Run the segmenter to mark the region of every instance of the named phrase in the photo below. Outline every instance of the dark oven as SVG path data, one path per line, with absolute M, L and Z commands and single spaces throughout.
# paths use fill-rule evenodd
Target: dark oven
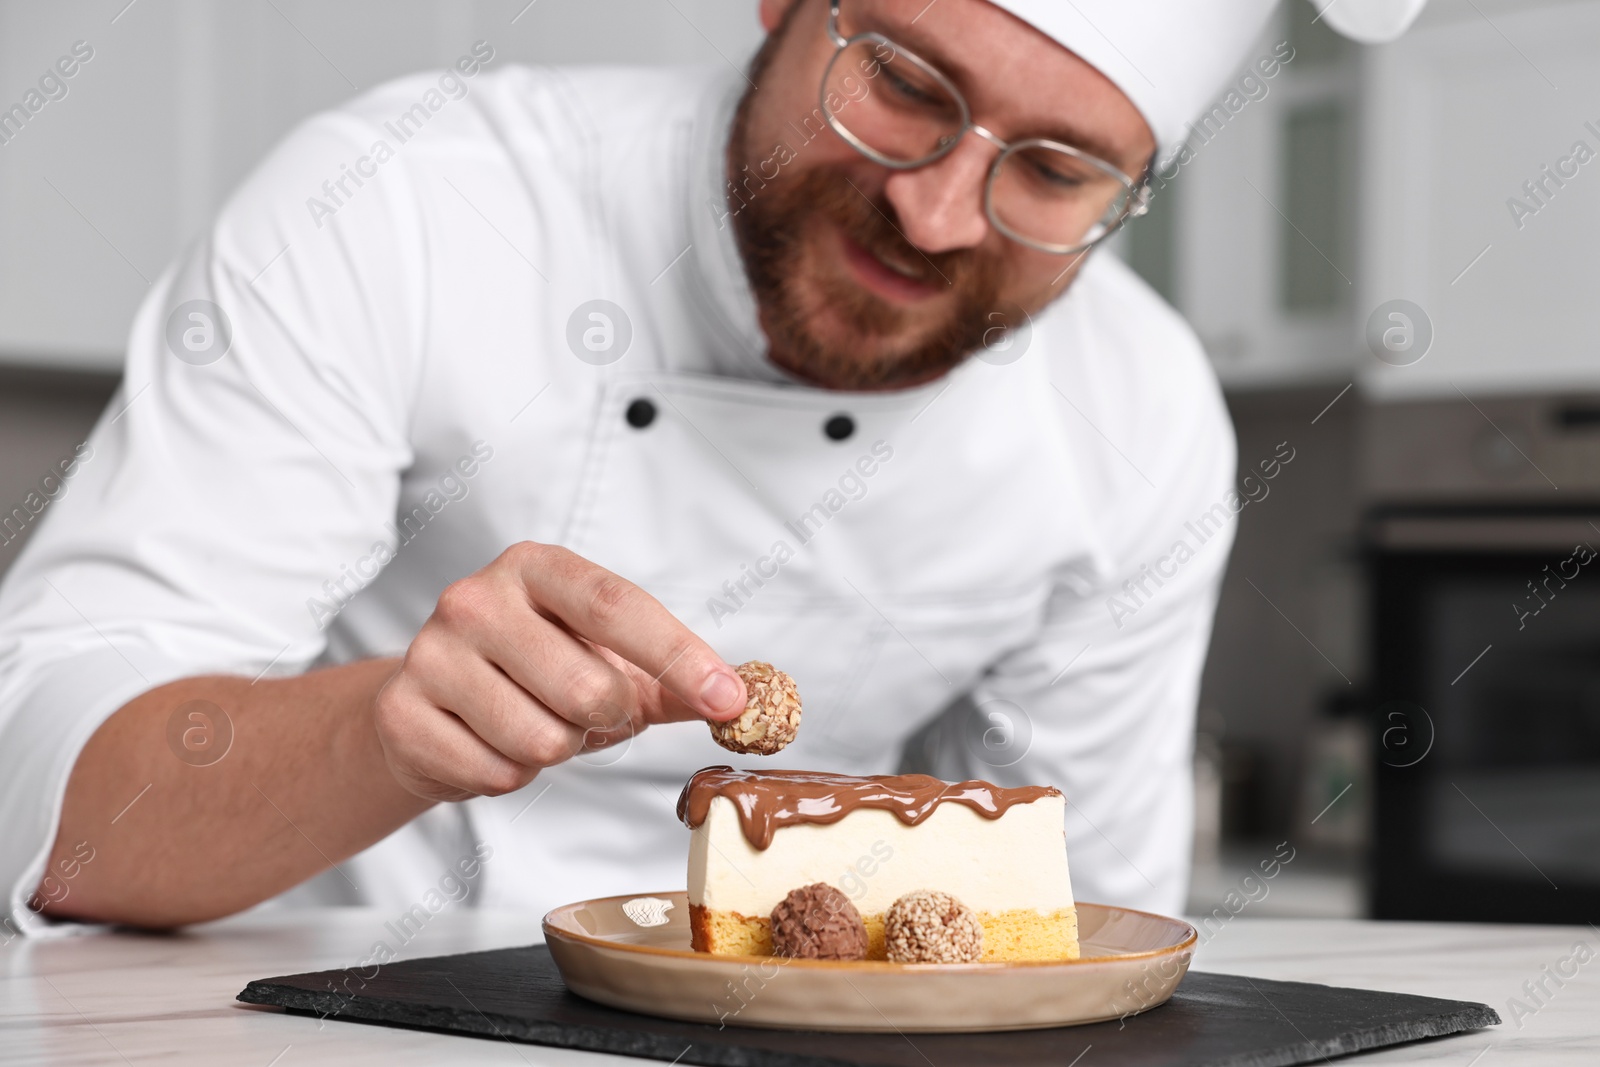
M 1367 483 L 1372 503 L 1365 529 L 1372 612 L 1374 831 L 1371 908 L 1375 918 L 1580 923 L 1600 917 L 1600 437 L 1600 405 L 1565 397 L 1373 406 L 1365 435 Z

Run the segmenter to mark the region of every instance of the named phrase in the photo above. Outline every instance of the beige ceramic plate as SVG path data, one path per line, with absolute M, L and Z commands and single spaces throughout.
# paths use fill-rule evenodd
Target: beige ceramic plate
M 677 1019 L 744 1026 L 842 1031 L 989 1031 L 1054 1027 L 1119 1018 L 1165 1003 L 1188 968 L 1197 938 L 1189 923 L 1148 913 L 1094 904 L 1078 903 L 1082 958 L 1072 961 L 941 965 L 822 961 L 712 955 L 691 951 L 686 896 L 682 891 L 635 897 L 619 896 L 571 904 L 552 911 L 543 921 L 547 943 L 569 989 L 581 996 L 618 1008 Z

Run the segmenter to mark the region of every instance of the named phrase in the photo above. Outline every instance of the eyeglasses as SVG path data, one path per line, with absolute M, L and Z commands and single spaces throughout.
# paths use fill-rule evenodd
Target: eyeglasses
M 820 107 L 833 130 L 864 156 L 890 169 L 909 170 L 928 165 L 952 152 L 966 132 L 973 132 L 1000 150 L 987 176 L 984 200 L 986 216 L 998 232 L 1023 245 L 1049 253 L 1071 255 L 1089 250 L 1130 219 L 1148 211 L 1148 187 L 1109 163 L 1072 146 L 1041 137 L 1008 143 L 972 120 L 969 103 L 951 79 L 931 63 L 875 31 L 844 37 L 839 28 L 841 0 L 832 0 L 828 32 L 837 48 L 822 77 Z

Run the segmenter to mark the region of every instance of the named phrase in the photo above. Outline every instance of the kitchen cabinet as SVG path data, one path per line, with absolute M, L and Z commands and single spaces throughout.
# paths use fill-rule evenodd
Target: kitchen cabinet
M 1594 294 L 1600 282 L 1600 81 L 1600 1 L 1580 0 L 1435 0 L 1408 34 L 1389 46 L 1361 47 L 1339 41 L 1299 2 L 1284 8 L 1250 55 L 1256 59 L 1288 40 L 1295 57 L 1219 131 L 1203 130 L 1192 143 L 1193 158 L 1158 196 L 1152 232 L 1131 235 L 1124 248 L 1196 326 L 1225 386 L 1235 390 L 1316 385 L 1338 388 L 1355 379 L 1373 399 L 1582 389 L 1600 385 Z M 1401 367 L 1377 360 L 1365 340 L 1368 319 L 1379 306 L 1401 298 L 1421 307 L 1434 334 L 1427 356 Z
M 1350 322 L 1354 312 L 1357 273 L 1356 124 L 1359 114 L 1359 49 L 1313 21 L 1315 10 L 1300 2 L 1282 8 L 1248 54 L 1254 81 L 1236 80 L 1221 97 L 1225 107 L 1200 125 L 1189 142 L 1190 161 L 1159 173 L 1156 212 L 1171 211 L 1171 285 L 1168 295 L 1196 328 L 1225 386 L 1231 389 L 1287 388 L 1349 381 L 1351 359 Z M 1281 68 L 1272 77 L 1261 76 L 1263 60 L 1279 59 Z M 1230 90 L 1237 110 L 1227 110 Z M 1135 250 L 1140 237 L 1129 234 Z
M 1396 297 L 1416 302 L 1431 320 L 1435 340 L 1426 356 L 1412 365 L 1394 367 L 1366 357 L 1361 364 L 1361 384 L 1377 399 L 1575 390 L 1600 388 L 1600 315 L 1594 297 L 1600 282 L 1600 23 L 1600 2 L 1442 3 L 1401 42 L 1370 50 L 1364 62 L 1361 307 L 1368 310 Z

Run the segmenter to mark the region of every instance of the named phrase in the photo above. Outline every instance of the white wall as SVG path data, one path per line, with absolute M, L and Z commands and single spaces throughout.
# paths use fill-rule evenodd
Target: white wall
M 94 56 L 67 80 L 67 95 L 48 102 L 0 150 L 0 360 L 108 369 L 119 365 L 128 324 L 148 285 L 204 227 L 222 200 L 269 147 L 300 119 L 397 75 L 450 63 L 480 38 L 494 45 L 496 65 L 518 62 L 729 63 L 742 67 L 760 38 L 755 0 L 435 0 L 156 0 L 73 2 L 0 0 L 0 112 L 18 102 L 77 40 L 87 42 Z

